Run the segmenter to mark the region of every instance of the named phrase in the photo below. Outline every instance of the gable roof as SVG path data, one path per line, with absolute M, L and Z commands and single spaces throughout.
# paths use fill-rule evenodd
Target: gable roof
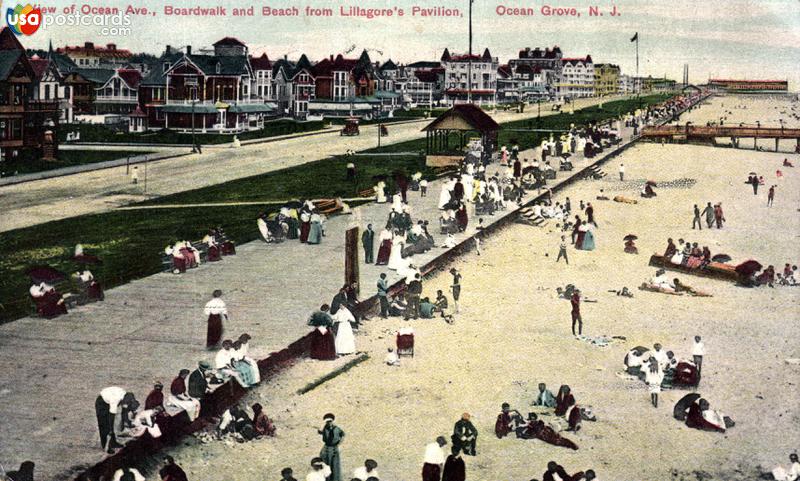
M 28 60 L 33 70 L 34 74 L 34 79 L 38 81 L 42 80 L 46 73 L 50 64 L 50 60 L 41 58 L 37 55 L 34 56 Z
M 573 64 L 584 63 L 582 64 L 592 63 L 592 59 L 590 55 L 588 55 L 584 58 L 561 58 L 562 64 L 570 63 Z
M 211 45 L 215 46 L 247 46 L 243 42 L 234 37 L 225 37 Z
M 500 127 L 488 114 L 474 104 L 458 104 L 442 114 L 422 130 L 427 131 L 437 130 L 439 126 L 451 119 L 462 120 L 471 128 L 468 130 L 475 130 L 484 133 L 499 131 Z
M 7 80 L 17 65 L 21 64 L 33 81 L 35 73 L 25 53 L 25 50 L 17 38 L 15 34 L 13 34 L 9 28 L 5 27 L 0 31 L 0 80 Z
M 264 53 L 259 57 L 250 57 L 250 64 L 254 71 L 261 70 L 272 70 L 272 63 L 269 59 L 266 53 Z
M 137 89 L 142 79 L 142 73 L 135 69 L 118 69 L 117 74 L 129 87 L 133 89 Z
M 304 70 L 313 76 L 314 76 L 313 66 L 311 64 L 309 60 L 305 54 L 302 54 L 300 58 L 296 64 L 295 63 L 294 69 L 291 73 L 291 77 L 293 78 Z
M 382 64 L 379 69 L 380 71 L 393 70 L 397 70 L 398 68 L 396 64 L 390 59 Z
M 115 71 L 113 69 L 97 68 L 80 68 L 73 71 L 85 79 L 93 83 L 103 85 L 113 76 Z
M 273 63 L 273 77 L 277 76 L 278 72 L 282 71 L 285 77 L 291 77 L 294 70 L 294 63 L 284 58 L 281 58 Z
M 196 66 L 205 75 L 216 75 L 237 76 L 251 73 L 248 58 L 244 56 L 225 56 L 188 54 L 183 56 L 178 62 L 171 66 L 170 71 L 180 64 L 185 60 Z M 217 65 L 221 66 L 217 73 Z

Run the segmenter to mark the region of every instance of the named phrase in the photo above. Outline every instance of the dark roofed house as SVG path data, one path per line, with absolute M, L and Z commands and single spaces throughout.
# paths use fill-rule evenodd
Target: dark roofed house
M 95 112 L 99 114 L 130 114 L 138 105 L 138 93 L 140 84 L 142 80 L 142 74 L 138 70 L 121 68 L 116 70 L 103 82 L 98 84 L 95 88 Z
M 273 88 L 273 64 L 265 52 L 260 57 L 250 57 L 250 62 L 254 75 L 253 80 L 253 84 L 251 88 L 251 95 L 263 101 L 274 101 L 275 99 Z
M 474 102 L 480 104 L 491 104 L 496 102 L 498 61 L 497 57 L 492 57 L 487 47 L 481 55 L 471 54 L 453 55 L 446 49 L 442 56 L 442 66 L 445 70 L 444 99 L 446 103 L 451 104 Z
M 31 157 L 35 158 L 52 159 L 56 158 L 57 148 L 54 132 L 59 120 L 58 104 L 54 102 L 40 102 L 34 99 L 34 90 L 37 84 L 37 74 L 46 76 L 47 69 L 39 66 L 35 69 L 26 55 L 26 51 L 10 28 L 5 27 L 0 32 L 0 158 L 5 160 Z
M 150 120 L 155 115 L 157 125 L 149 124 L 148 128 L 160 127 L 184 131 L 217 132 L 234 133 L 262 127 L 264 119 L 274 117 L 278 113 L 275 105 L 251 98 L 251 89 L 254 77 L 246 45 L 233 37 L 226 37 L 214 44 L 214 55 L 193 54 L 191 47 L 175 61 L 165 61 L 163 66 L 168 67 L 163 73 L 163 99 L 154 99 L 148 93 L 145 105 L 140 105 Z M 155 93 L 160 92 L 160 79 L 149 77 L 142 82 Z

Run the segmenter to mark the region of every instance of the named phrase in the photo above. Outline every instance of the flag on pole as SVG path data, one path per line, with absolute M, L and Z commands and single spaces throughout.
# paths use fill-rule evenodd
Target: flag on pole
M 638 40 L 638 32 L 636 32 L 634 36 L 629 40 L 632 42 L 634 42 Z

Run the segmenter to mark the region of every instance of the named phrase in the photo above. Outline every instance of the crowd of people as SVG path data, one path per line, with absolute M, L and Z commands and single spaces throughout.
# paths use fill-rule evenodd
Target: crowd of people
M 698 387 L 701 378 L 703 358 L 705 354 L 705 346 L 700 336 L 695 336 L 691 352 L 692 359 L 680 359 L 676 357 L 673 351 L 664 349 L 660 343 L 655 343 L 652 350 L 639 346 L 629 350 L 624 359 L 626 373 L 640 380 L 644 381 L 648 388 L 653 406 L 658 408 L 658 396 L 662 389 L 671 389 L 675 387 Z
M 281 207 L 277 213 L 268 214 L 264 212 L 259 213 L 256 220 L 258 230 L 262 240 L 267 243 L 281 242 L 285 240 L 298 240 L 302 243 L 311 245 L 320 244 L 325 234 L 324 228 L 326 217 L 310 199 L 303 202 L 293 201 Z M 344 204 L 338 207 L 345 208 Z

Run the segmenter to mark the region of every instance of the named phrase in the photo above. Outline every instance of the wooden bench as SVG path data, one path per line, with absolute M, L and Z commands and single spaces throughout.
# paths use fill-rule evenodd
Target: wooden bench
M 337 199 L 322 199 L 315 202 L 315 206 L 318 212 L 325 215 L 330 215 L 339 211 L 343 209 L 343 203 Z
M 366 198 L 375 197 L 376 195 L 374 188 L 369 188 L 358 192 L 358 197 L 361 197 Z

